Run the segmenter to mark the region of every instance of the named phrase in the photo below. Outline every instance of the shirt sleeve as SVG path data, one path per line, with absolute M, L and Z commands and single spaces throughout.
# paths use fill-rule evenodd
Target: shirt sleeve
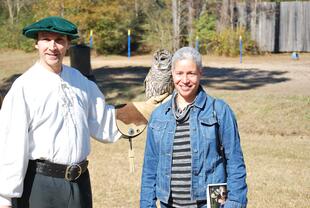
M 19 87 L 18 84 L 13 85 L 5 98 L 0 113 L 0 185 L 0 205 L 10 205 L 10 199 L 14 197 L 21 197 L 23 190 L 23 181 L 26 173 L 28 162 L 28 133 L 29 115 L 26 104 L 25 97 L 22 87 Z
M 6 197 L 0 196 L 0 206 L 12 206 L 11 199 L 12 198 L 8 198 Z
M 95 83 L 91 82 L 90 81 L 89 100 L 89 104 L 88 123 L 91 136 L 97 140 L 101 142 L 107 143 L 111 143 L 115 142 L 120 138 L 122 134 L 118 130 L 116 123 L 116 112 L 114 106 L 106 104 L 104 96 L 99 89 Z

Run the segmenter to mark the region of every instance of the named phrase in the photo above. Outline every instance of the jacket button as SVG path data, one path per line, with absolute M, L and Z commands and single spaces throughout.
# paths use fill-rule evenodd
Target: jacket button
M 197 153 L 199 151 L 196 149 L 194 149 L 194 152 Z

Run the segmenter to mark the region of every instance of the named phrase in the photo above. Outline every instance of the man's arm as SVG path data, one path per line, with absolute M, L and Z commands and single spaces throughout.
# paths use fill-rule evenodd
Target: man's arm
M 94 82 L 90 81 L 88 83 L 88 93 L 87 91 L 88 100 L 87 117 L 90 136 L 101 142 L 106 143 L 112 143 L 118 141 L 121 137 L 121 133 L 118 131 L 116 123 L 116 111 L 114 106 L 108 105 L 105 101 L 105 97 Z
M 9 198 L 4 197 L 0 195 L 0 208 L 11 208 L 11 199 Z
M 26 173 L 28 162 L 28 134 L 29 114 L 27 110 L 27 105 L 24 98 L 25 94 L 18 83 L 14 83 L 5 98 L 0 113 L 0 185 L 0 206 L 9 207 L 11 206 L 11 198 L 21 196 L 23 191 L 23 181 Z

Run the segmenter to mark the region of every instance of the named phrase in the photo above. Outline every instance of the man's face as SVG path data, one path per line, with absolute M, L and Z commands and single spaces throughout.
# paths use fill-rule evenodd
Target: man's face
M 195 99 L 199 86 L 202 73 L 200 69 L 198 69 L 196 64 L 193 60 L 189 59 L 183 59 L 185 60 L 180 60 L 175 63 L 175 66 L 173 70 L 172 69 L 172 74 L 175 87 L 178 92 L 179 95 L 186 101 L 190 103 L 191 102 Z
M 61 67 L 63 58 L 64 57 L 69 46 L 69 41 L 66 35 L 62 35 L 57 33 L 49 32 L 39 32 L 37 42 L 35 46 L 38 49 L 40 57 L 40 63 L 46 67 L 48 69 L 55 72 L 55 73 L 59 73 L 61 71 Z

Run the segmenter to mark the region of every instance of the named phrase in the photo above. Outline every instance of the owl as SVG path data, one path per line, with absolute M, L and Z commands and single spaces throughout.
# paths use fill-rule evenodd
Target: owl
M 172 58 L 172 54 L 167 50 L 163 49 L 159 49 L 154 53 L 153 58 L 153 62 L 151 67 L 144 81 L 144 83 L 146 98 L 148 99 L 154 96 L 157 96 L 163 94 L 167 92 L 170 94 L 172 93 L 174 89 L 174 85 L 172 79 L 171 64 Z

